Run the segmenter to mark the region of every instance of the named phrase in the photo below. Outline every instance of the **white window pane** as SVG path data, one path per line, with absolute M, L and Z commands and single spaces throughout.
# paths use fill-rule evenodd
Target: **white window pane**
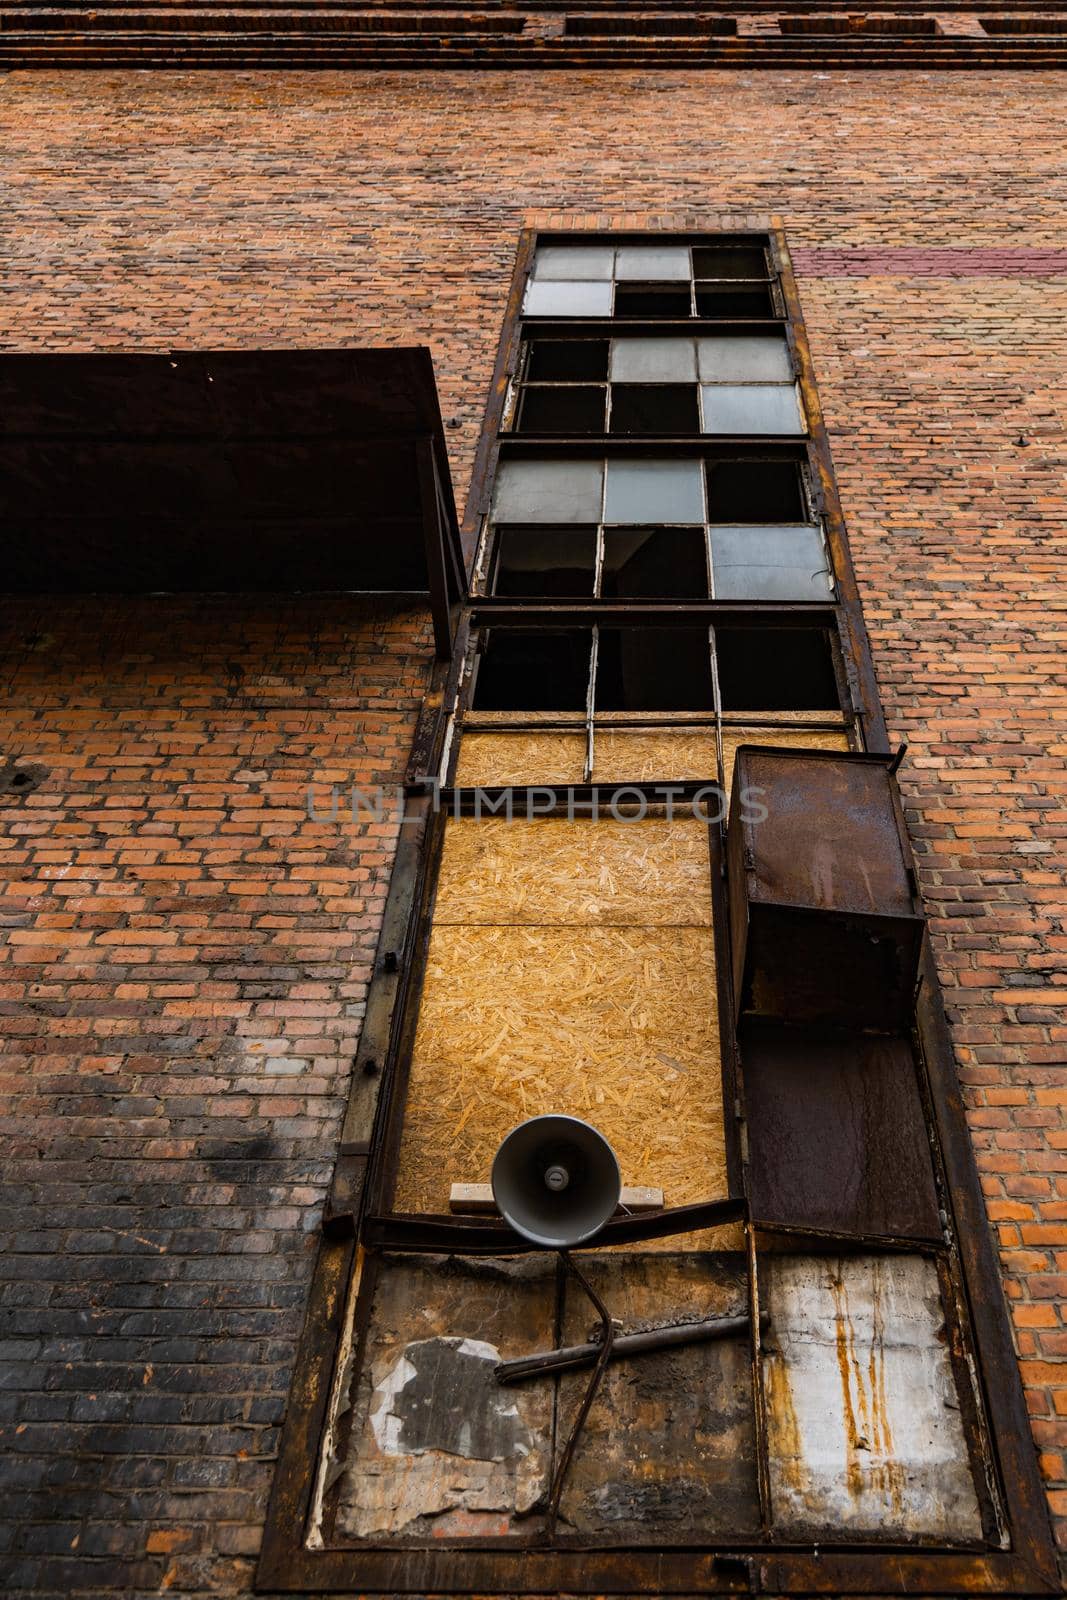
M 774 383 L 791 382 L 794 375 L 785 338 L 779 335 L 735 336 L 707 336 L 698 341 L 699 375 L 703 382 L 765 382 Z
M 784 435 L 805 432 L 797 392 L 793 385 L 751 385 L 715 385 L 702 387 L 703 432 L 712 434 Z
M 537 248 L 532 275 L 536 280 L 611 280 L 615 253 L 614 247 L 556 246 L 547 245 Z
M 702 464 L 697 461 L 608 461 L 605 521 L 609 523 L 695 523 L 704 521 Z
M 610 378 L 620 382 L 694 382 L 697 375 L 694 341 L 682 338 L 634 338 L 613 340 L 611 349 Z
M 502 462 L 497 473 L 494 500 L 494 518 L 497 523 L 509 522 L 596 523 L 600 521 L 603 461 L 534 460 Z
M 686 282 L 691 276 L 689 252 L 686 246 L 622 246 L 617 251 L 616 274 L 617 279 L 656 282 L 681 280 Z
M 829 563 L 819 528 L 804 525 L 755 526 L 715 526 L 711 531 L 715 598 L 727 600 L 825 601 L 833 594 Z
M 612 286 L 611 282 L 547 281 L 530 283 L 526 292 L 524 311 L 530 316 L 589 317 L 610 316 L 612 309 Z

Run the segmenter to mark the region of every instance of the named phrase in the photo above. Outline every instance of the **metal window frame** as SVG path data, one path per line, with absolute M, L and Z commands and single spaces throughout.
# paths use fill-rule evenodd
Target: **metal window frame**
M 925 944 L 914 1034 L 958 1253 L 951 1293 L 959 1298 L 959 1320 L 973 1330 L 977 1388 L 984 1404 L 1009 1548 L 967 1550 L 874 1544 L 782 1545 L 769 1540 L 716 1541 L 713 1547 L 663 1550 L 609 1548 L 577 1538 L 552 1548 L 509 1548 L 478 1539 L 434 1549 L 328 1548 L 308 1544 L 317 1486 L 313 1465 L 320 1456 L 332 1389 L 350 1353 L 342 1347 L 347 1309 L 365 1257 L 358 1224 L 365 1205 L 378 1210 L 391 1148 L 398 1140 L 395 1065 L 410 1034 L 445 816 L 434 808 L 435 777 L 447 762 L 473 629 L 490 613 L 499 626 L 503 610 L 481 597 L 461 615 L 452 663 L 436 669 L 416 731 L 408 771 L 408 815 L 401 830 L 332 1187 L 281 1442 L 255 1584 L 258 1592 L 295 1593 L 679 1595 L 775 1593 L 838 1596 L 932 1594 L 1040 1595 L 1060 1593 L 1056 1557 L 994 1250 L 956 1074 L 954 1054 L 932 953 Z M 822 517 L 839 589 L 834 614 L 858 744 L 872 752 L 888 752 L 886 731 L 789 252 L 779 218 L 751 231 L 766 234 L 787 313 L 785 326 L 807 416 L 817 515 Z M 578 242 L 582 234 L 526 231 L 520 241 L 483 431 L 476 453 L 463 530 L 464 555 L 471 565 L 486 518 L 508 392 L 519 359 L 522 296 L 537 241 Z M 613 232 L 613 242 L 704 242 L 698 233 Z M 609 610 L 657 617 L 688 608 L 640 605 Z M 752 608 L 711 603 L 705 609 L 730 616 Z M 753 1360 L 758 1362 L 758 1314 L 754 1320 Z

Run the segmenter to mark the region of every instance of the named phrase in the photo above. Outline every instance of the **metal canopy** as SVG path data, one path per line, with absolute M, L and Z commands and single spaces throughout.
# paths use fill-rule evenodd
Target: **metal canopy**
M 461 600 L 465 586 L 454 502 L 430 353 L 424 346 L 398 349 L 190 352 L 162 354 L 20 354 L 0 356 L 0 516 L 5 552 L 2 586 L 6 592 L 73 593 L 230 592 L 408 592 L 430 596 L 438 655 L 450 655 L 451 607 Z

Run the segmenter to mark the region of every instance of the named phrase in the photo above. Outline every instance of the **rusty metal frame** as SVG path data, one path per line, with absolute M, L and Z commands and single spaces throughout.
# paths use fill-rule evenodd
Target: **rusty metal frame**
M 292 1386 L 256 1580 L 256 1590 L 286 1593 L 659 1595 L 734 1594 L 1023 1596 L 1060 1593 L 1056 1560 L 993 1247 L 955 1069 L 955 1061 L 932 953 L 925 947 L 916 1020 L 916 1040 L 958 1256 L 952 1277 L 960 1327 L 974 1329 L 973 1359 L 997 1472 L 994 1490 L 1011 1534 L 1011 1548 L 955 1549 L 868 1543 L 785 1545 L 769 1540 L 717 1541 L 714 1548 L 622 1548 L 563 1535 L 550 1548 L 486 1540 L 441 1541 L 432 1548 L 401 1546 L 307 1548 L 306 1539 L 314 1498 L 314 1473 L 342 1339 L 348 1288 L 363 1248 L 357 1243 L 364 1205 L 370 1202 L 366 1241 L 374 1248 L 472 1251 L 473 1230 L 451 1218 L 402 1218 L 388 1212 L 405 1076 L 398 1068 L 412 1031 L 432 904 L 434 870 L 448 802 L 466 812 L 471 791 L 442 791 L 443 810 L 424 781 L 439 772 L 451 725 L 471 686 L 464 678 L 472 627 L 520 608 L 529 627 L 531 608 L 493 605 L 480 595 L 460 617 L 452 660 L 436 667 L 415 736 L 407 777 L 411 819 L 401 832 L 335 1177 Z M 809 423 L 808 454 L 838 583 L 838 605 L 773 608 L 809 622 L 836 619 L 849 706 L 862 747 L 883 754 L 889 746 L 788 247 L 777 218 L 766 229 L 786 308 L 786 327 Z M 526 229 L 521 236 L 494 376 L 463 523 L 463 548 L 468 567 L 476 554 L 501 441 L 499 427 L 521 347 L 521 300 L 538 234 Z M 641 614 L 667 622 L 673 607 L 638 605 L 610 607 L 632 622 Z M 500 1243 L 501 1224 L 479 1223 L 484 1249 L 508 1254 L 517 1246 Z M 724 940 L 721 881 L 713 883 L 716 940 Z M 619 234 L 619 238 L 693 241 L 693 233 Z M 727 1136 L 730 1191 L 738 1196 L 739 1160 Z M 726 1101 L 726 1128 L 744 1116 L 739 1095 Z M 744 1201 L 721 1201 L 718 1221 L 744 1213 Z M 720 1014 L 732 1016 L 721 986 L 729 965 L 724 942 L 720 970 Z M 657 785 L 610 785 L 599 792 L 640 791 Z M 724 1090 L 734 1056 L 723 1041 Z M 663 1214 L 662 1231 L 673 1230 L 682 1217 Z M 753 1361 L 758 1364 L 758 1316 L 753 1323 Z M 710 604 L 720 616 L 746 610 Z

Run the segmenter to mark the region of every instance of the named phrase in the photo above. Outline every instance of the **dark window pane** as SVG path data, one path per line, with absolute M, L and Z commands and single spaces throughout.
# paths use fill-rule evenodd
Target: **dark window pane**
M 525 387 L 520 400 L 517 431 L 545 433 L 604 433 L 605 424 L 606 390 L 602 387 L 568 386 Z
M 647 597 L 652 598 L 707 598 L 709 590 L 704 529 L 654 528 L 606 529 L 601 591 L 603 598 Z
M 596 528 L 578 526 L 554 527 L 550 525 L 516 526 L 498 527 L 496 534 L 492 591 L 497 594 L 511 596 L 534 596 L 589 597 L 593 596 L 596 549 Z
M 709 520 L 728 524 L 749 522 L 772 523 L 798 523 L 806 520 L 799 465 L 793 461 L 776 461 L 756 459 L 709 461 L 708 468 L 708 490 Z
M 702 628 L 654 628 L 610 629 L 600 628 L 596 704 L 598 710 L 664 711 L 669 710 L 709 710 L 713 704 L 708 631 Z
M 621 385 L 613 385 L 610 425 L 610 433 L 645 434 L 685 434 L 698 432 L 700 427 L 696 386 L 687 384 Z
M 480 660 L 473 704 L 478 710 L 585 710 L 587 696 L 591 635 L 587 629 L 539 633 L 495 628 L 489 631 Z
M 630 284 L 620 283 L 616 286 L 615 315 L 622 318 L 688 318 L 690 314 L 690 293 L 688 285 L 670 284 Z
M 712 319 L 760 319 L 771 318 L 776 315 L 769 289 L 760 287 L 724 289 L 714 285 L 698 284 L 696 290 L 697 313 L 700 317 Z
M 765 278 L 767 274 L 766 256 L 764 250 L 757 246 L 731 246 L 719 248 L 711 247 L 695 248 L 693 252 L 695 275 L 698 279 L 742 279 Z
M 530 381 L 573 381 L 605 379 L 608 374 L 609 340 L 546 340 L 536 339 L 531 343 L 526 374 Z
M 769 628 L 716 628 L 716 644 L 719 684 L 724 710 L 838 710 L 840 706 L 828 634 L 823 629 Z

